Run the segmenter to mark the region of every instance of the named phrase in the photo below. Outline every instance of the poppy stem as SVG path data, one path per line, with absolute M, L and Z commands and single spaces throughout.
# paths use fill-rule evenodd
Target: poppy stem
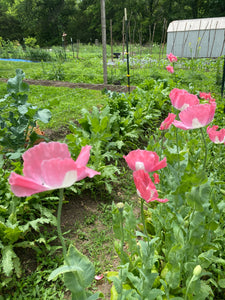
M 178 132 L 177 128 L 175 128 L 175 132 L 176 142 L 177 153 L 178 159 L 178 167 L 180 170 L 180 165 L 179 150 L 178 136 Z
M 63 252 L 63 256 L 66 263 L 69 265 L 66 254 L 67 252 L 64 238 L 63 237 L 61 229 L 61 216 L 63 200 L 64 193 L 64 189 L 63 188 L 59 190 L 59 199 L 57 215 L 57 228 L 58 236 L 62 245 Z
M 161 158 L 163 154 L 163 150 L 164 136 L 165 136 L 164 131 L 161 131 Z
M 144 212 L 144 199 L 141 199 L 141 214 L 143 226 L 145 235 L 146 235 L 148 244 L 148 252 L 149 250 L 149 238 L 148 233 L 146 227 Z
M 124 219 L 123 216 L 123 208 L 121 208 L 120 210 L 119 208 L 120 217 L 120 221 L 121 237 L 121 265 L 124 264 L 124 257 L 125 259 L 124 250 L 124 234 L 123 219 Z M 120 295 L 122 299 L 123 289 L 123 270 L 121 267 L 120 272 L 121 282 L 120 280 L 121 288 L 121 295 Z
M 207 146 L 203 130 L 204 129 L 200 128 L 203 142 L 205 149 L 205 156 L 204 158 L 203 169 L 207 168 L 206 167 L 207 155 Z

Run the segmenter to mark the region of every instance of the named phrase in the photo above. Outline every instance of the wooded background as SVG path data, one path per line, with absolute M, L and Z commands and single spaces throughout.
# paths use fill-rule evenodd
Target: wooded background
M 62 42 L 62 33 L 67 32 L 67 44 L 72 37 L 73 41 L 79 40 L 83 43 L 94 43 L 97 38 L 101 43 L 101 15 L 100 0 L 0 0 L 0 36 L 5 40 L 17 40 L 23 44 L 23 38 L 29 37 L 35 37 L 40 46 L 45 46 L 60 45 Z M 110 20 L 112 20 L 112 30 L 113 40 L 116 44 L 122 42 L 122 33 L 124 9 L 126 6 L 129 25 L 129 36 L 131 42 L 144 44 L 150 41 L 161 42 L 166 37 L 165 32 L 169 23 L 174 20 L 211 17 L 218 17 L 225 16 L 225 0 L 180 0 L 176 1 L 172 0 L 106 0 L 105 2 L 107 25 L 107 39 L 110 43 Z

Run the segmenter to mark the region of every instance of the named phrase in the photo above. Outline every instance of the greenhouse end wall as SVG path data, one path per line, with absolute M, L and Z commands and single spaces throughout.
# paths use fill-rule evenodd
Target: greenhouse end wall
M 194 58 L 199 57 L 203 58 L 209 57 L 214 58 L 219 57 L 225 55 L 225 18 L 214 18 L 216 19 L 207 19 L 185 20 L 180 21 L 181 23 L 177 21 L 170 23 L 167 33 L 167 53 L 172 53 L 177 56 L 180 57 Z M 204 24 L 203 20 L 208 22 L 205 24 L 210 24 L 209 29 L 204 29 L 203 24 Z M 220 22 L 218 27 L 218 22 L 211 22 L 218 19 Z M 197 30 L 193 30 L 194 27 Z M 207 25 L 204 26 L 207 28 Z

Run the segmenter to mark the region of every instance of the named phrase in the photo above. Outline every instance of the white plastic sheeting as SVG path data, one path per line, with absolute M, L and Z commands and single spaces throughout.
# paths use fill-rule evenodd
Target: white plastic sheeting
M 215 57 L 213 58 L 219 57 L 225 54 L 225 17 L 221 17 L 219 18 L 210 18 L 198 19 L 180 20 L 174 21 L 169 24 L 167 32 L 167 54 L 172 53 L 179 57 Z

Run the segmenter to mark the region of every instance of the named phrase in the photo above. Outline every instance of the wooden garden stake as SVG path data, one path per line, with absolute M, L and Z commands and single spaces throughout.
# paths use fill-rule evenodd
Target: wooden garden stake
M 126 48 L 127 64 L 127 75 L 128 82 L 127 84 L 129 94 L 130 92 L 130 81 L 129 66 L 129 56 L 128 41 L 128 27 L 127 14 L 126 7 L 124 10 L 124 16 L 126 27 Z

